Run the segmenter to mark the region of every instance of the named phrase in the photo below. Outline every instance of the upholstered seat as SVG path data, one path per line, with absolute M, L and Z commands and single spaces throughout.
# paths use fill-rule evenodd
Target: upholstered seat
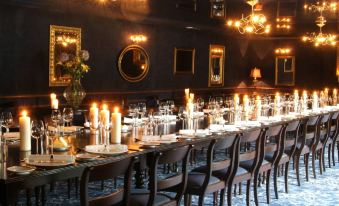
M 133 197 L 130 202 L 130 205 L 135 206 L 142 206 L 147 205 L 150 195 L 150 191 L 146 190 L 133 190 L 131 194 Z M 160 206 L 165 205 L 167 206 L 176 205 L 176 201 L 171 197 L 165 194 L 163 194 L 157 193 L 157 195 L 155 197 L 153 205 L 156 206 Z
M 206 175 L 207 174 L 196 172 L 190 172 L 188 176 L 187 190 L 189 191 L 194 190 L 199 190 L 203 185 Z M 225 187 L 225 186 L 224 182 L 219 179 L 219 178 L 212 176 L 211 175 L 208 186 L 213 185 L 217 188 L 224 189 Z

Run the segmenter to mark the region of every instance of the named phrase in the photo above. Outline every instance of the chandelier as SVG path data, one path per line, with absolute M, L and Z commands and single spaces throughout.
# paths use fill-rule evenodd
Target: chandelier
M 336 9 L 336 3 L 332 3 L 330 4 L 325 2 L 321 3 L 317 2 L 317 4 L 304 6 L 307 8 L 312 11 L 316 11 L 320 12 L 320 16 L 318 17 L 317 18 L 315 22 L 316 24 L 319 28 L 319 33 L 315 33 L 315 32 L 308 34 L 302 37 L 303 42 L 310 42 L 315 44 L 313 45 L 317 47 L 320 46 L 330 45 L 335 46 L 337 42 L 336 39 L 336 35 L 334 34 L 327 34 L 322 32 L 322 28 L 324 27 L 326 23 L 326 19 L 322 16 L 323 11 L 328 10 L 335 11 Z
M 322 2 L 319 2 L 319 1 L 314 4 L 309 4 L 305 3 L 304 5 L 304 9 L 315 12 L 320 12 L 320 13 L 324 11 L 331 11 L 335 12 L 337 9 L 337 4 L 338 3 L 334 2 L 329 3 L 324 1 L 324 2 L 320 3 Z
M 257 12 L 257 10 L 253 7 L 258 4 L 258 0 L 247 0 L 246 3 L 250 5 L 252 7 L 251 12 L 251 14 L 245 17 L 242 14 L 242 18 L 239 20 L 228 20 L 227 25 L 231 27 L 236 27 L 241 34 L 249 33 L 250 34 L 260 34 L 269 33 L 271 29 L 271 25 L 267 24 L 267 19 L 265 15 Z
M 77 39 L 74 37 L 72 37 L 68 35 L 60 35 L 56 37 L 56 42 L 59 44 L 64 45 L 62 46 L 66 47 L 70 44 L 73 44 L 77 42 Z

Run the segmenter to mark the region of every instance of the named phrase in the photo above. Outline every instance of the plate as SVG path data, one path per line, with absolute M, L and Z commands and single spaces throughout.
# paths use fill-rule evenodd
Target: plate
M 19 175 L 27 175 L 34 171 L 36 169 L 32 167 L 18 166 L 11 166 L 13 167 L 8 167 L 7 170 L 11 172 L 15 173 Z
M 81 153 L 76 155 L 76 160 L 81 161 L 91 161 L 95 160 L 101 156 L 93 154 L 87 153 Z
M 89 153 L 103 155 L 115 155 L 124 153 L 128 152 L 128 146 L 123 144 L 113 144 L 111 145 L 88 145 L 85 147 L 85 151 Z
M 139 143 L 141 147 L 146 148 L 154 148 L 158 146 L 160 146 L 160 142 L 141 142 Z
M 53 147 L 53 151 L 56 152 L 64 152 L 69 150 L 70 148 L 70 146 L 66 147 Z M 51 146 L 48 147 L 51 148 Z
M 50 168 L 67 166 L 75 163 L 75 159 L 74 156 L 70 155 L 31 155 L 25 160 L 27 165 L 35 166 L 37 167 Z

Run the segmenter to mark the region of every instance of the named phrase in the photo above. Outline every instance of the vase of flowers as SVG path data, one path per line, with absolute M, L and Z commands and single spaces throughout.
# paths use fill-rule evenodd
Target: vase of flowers
M 81 83 L 81 78 L 83 78 L 84 74 L 88 72 L 91 68 L 83 62 L 87 61 L 89 59 L 89 55 L 88 51 L 84 50 L 82 50 L 76 55 L 70 55 L 65 53 L 61 54 L 60 61 L 62 62 L 64 73 L 70 76 L 70 83 L 66 88 L 64 91 L 63 95 L 65 98 L 67 102 L 73 109 L 77 109 L 79 107 L 86 95 L 86 93 Z

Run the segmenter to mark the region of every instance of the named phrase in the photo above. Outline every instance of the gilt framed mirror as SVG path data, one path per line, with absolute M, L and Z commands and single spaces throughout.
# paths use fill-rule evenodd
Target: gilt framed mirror
M 210 45 L 209 52 L 209 75 L 208 86 L 211 87 L 222 87 L 224 84 L 224 73 L 225 53 L 225 47 L 221 45 Z
M 148 55 L 146 51 L 140 46 L 136 45 L 133 45 L 126 47 L 121 53 L 118 60 L 118 67 L 120 75 L 126 80 L 130 82 L 138 82 L 144 79 L 146 76 L 149 70 L 149 64 L 150 64 Z
M 194 74 L 195 60 L 195 49 L 191 48 L 175 48 L 174 51 L 174 74 Z
M 275 60 L 275 85 L 280 86 L 294 86 L 295 84 L 295 57 L 293 56 L 277 56 Z
M 67 86 L 72 78 L 63 71 L 61 60 L 62 54 L 67 53 L 65 54 L 76 56 L 80 52 L 81 48 L 81 28 L 69 27 L 62 26 L 50 25 L 50 34 L 49 57 L 49 86 Z

